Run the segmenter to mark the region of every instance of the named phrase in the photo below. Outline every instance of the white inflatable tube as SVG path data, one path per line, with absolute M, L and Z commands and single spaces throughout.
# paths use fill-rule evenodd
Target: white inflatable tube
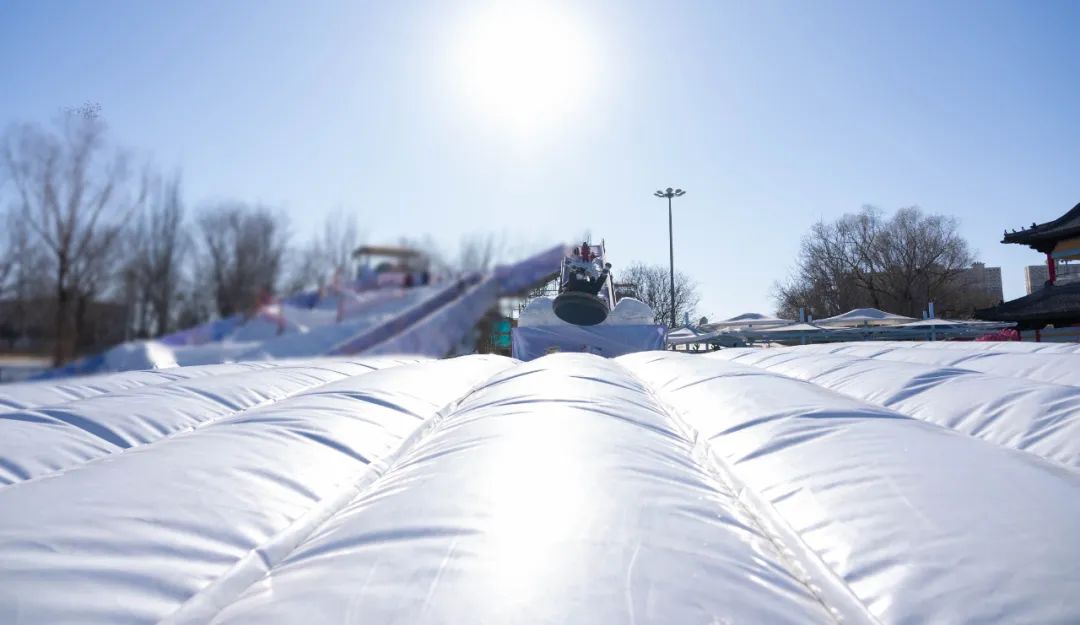
M 0 490 L 0 613 L 0 623 L 15 625 L 81 624 L 146 625 L 177 619 L 203 620 L 260 577 L 379 472 L 372 468 L 433 414 L 512 362 L 506 358 L 469 357 L 459 360 L 403 366 L 348 377 L 170 438 L 129 450 L 103 462 L 92 462 L 49 478 L 19 483 Z
M 695 443 L 640 382 L 613 361 L 567 353 L 516 366 L 485 384 L 416 440 L 380 480 L 211 622 L 217 625 L 340 623 L 704 623 L 835 624 L 835 617 L 791 567 L 784 554 L 697 452 Z
M 655 389 L 659 397 L 706 440 L 714 458 L 744 486 L 750 501 L 760 502 L 759 512 L 788 528 L 799 541 L 793 551 L 813 554 L 863 605 L 869 617 L 884 625 L 916 623 L 1061 624 L 1080 622 L 1080 594 L 1075 592 L 1080 573 L 1080 535 L 1075 531 L 1080 514 L 1080 480 L 1076 475 L 1037 458 L 849 398 L 812 384 L 734 362 L 669 353 L 664 355 L 638 354 L 619 360 Z
M 741 364 L 753 364 L 769 371 L 809 382 L 837 392 L 1006 447 L 1031 453 L 1074 471 L 1080 471 L 1080 388 L 1032 381 L 1024 378 L 992 376 L 967 369 L 853 357 L 846 354 L 823 354 L 792 347 L 788 350 L 764 350 L 774 352 L 769 359 L 748 352 L 740 359 L 735 349 L 717 352 L 710 358 L 733 359 Z M 906 350 L 910 352 L 929 353 L 924 350 Z

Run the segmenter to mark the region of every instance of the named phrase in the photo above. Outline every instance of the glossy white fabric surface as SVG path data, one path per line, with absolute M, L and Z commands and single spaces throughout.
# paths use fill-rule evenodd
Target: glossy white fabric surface
M 0 624 L 41 625 L 52 623 L 148 624 L 219 609 L 217 605 L 259 578 L 335 509 L 349 501 L 377 461 L 394 451 L 423 421 L 514 361 L 495 357 L 468 357 L 463 359 L 401 366 L 349 376 L 181 434 L 118 453 L 106 461 L 83 464 L 46 479 L 25 481 L 0 490 Z
M 7 384 L 0 385 L 0 411 L 15 408 L 32 408 L 69 402 L 110 392 L 135 388 L 212 375 L 221 375 L 270 367 L 279 364 L 267 362 L 244 362 L 155 370 L 130 371 L 106 376 L 96 375 L 73 377 L 56 380 Z
M 318 365 L 311 363 L 290 365 L 285 361 L 272 367 L 167 381 L 110 392 L 100 392 L 81 401 L 0 412 L 0 486 L 37 478 L 205 425 L 322 385 L 370 370 L 400 364 L 397 358 L 368 358 L 363 360 L 329 359 Z M 83 388 L 103 389 L 89 378 Z M 55 388 L 72 388 L 69 384 L 48 383 Z M 131 380 L 132 373 L 117 374 Z
M 756 366 L 789 377 L 811 382 L 827 389 L 1010 448 L 1026 451 L 1075 471 L 1080 471 L 1080 387 L 1038 382 L 1023 378 L 994 376 L 967 369 L 881 359 L 860 358 L 843 353 L 827 354 L 800 348 L 773 350 L 723 350 L 708 356 Z M 928 350 L 900 349 L 905 353 L 932 353 Z M 1043 359 L 1056 358 L 1050 354 Z
M 1038 352 L 1043 353 L 1080 353 L 1080 347 L 1077 343 L 1035 342 L 1025 341 L 1021 342 L 969 341 L 959 341 L 955 342 L 927 342 L 908 345 L 912 347 L 946 349 L 955 349 L 971 351 L 998 351 L 1022 353 Z
M 77 380 L 71 390 L 43 384 L 0 387 L 8 415 L 24 414 L 20 439 L 0 434 L 0 466 L 20 466 L 30 474 L 0 487 L 0 624 L 237 625 L 488 623 L 935 625 L 1080 623 L 1080 485 L 1069 441 L 1075 438 L 1074 387 L 959 369 L 794 348 L 719 352 L 712 356 L 651 352 L 609 360 L 582 354 L 557 354 L 526 363 L 485 355 L 408 364 L 391 356 L 243 367 L 197 377 L 185 368 L 169 369 L 170 379 L 131 373 Z
M 790 548 L 822 564 L 834 574 L 834 583 L 853 592 L 870 617 L 883 624 L 1061 624 L 1080 622 L 1080 536 L 1075 529 L 1080 518 L 1080 480 L 1077 475 L 1038 458 L 837 394 L 819 386 L 735 362 L 672 353 L 631 355 L 618 360 L 657 390 L 657 396 L 706 439 L 714 456 L 746 489 L 746 496 L 761 515 L 789 528 L 797 543 Z
M 1004 377 L 1016 377 L 1042 382 L 1080 386 L 1080 353 L 1072 352 L 1073 344 L 1045 344 L 1012 342 L 988 343 L 994 347 L 987 349 L 977 348 L 987 343 L 965 342 L 931 342 L 913 343 L 895 342 L 883 343 L 868 342 L 858 343 L 804 346 L 807 350 L 861 357 L 963 368 Z M 1022 349 L 1030 344 L 1036 349 Z
M 699 460 L 693 441 L 637 380 L 615 362 L 584 355 L 562 354 L 520 365 L 495 377 L 422 435 L 375 484 L 212 622 L 216 624 L 397 623 L 734 623 L 807 624 L 835 622 L 824 607 L 798 577 L 712 466 Z

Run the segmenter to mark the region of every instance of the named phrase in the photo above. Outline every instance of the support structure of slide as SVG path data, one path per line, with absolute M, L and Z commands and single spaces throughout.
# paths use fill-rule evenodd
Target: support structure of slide
M 430 285 L 359 292 L 340 289 L 325 296 L 314 292 L 292 296 L 267 306 L 248 318 L 237 315 L 213 321 L 153 340 L 129 342 L 43 374 L 44 379 L 97 373 L 216 364 L 220 363 L 374 353 L 407 353 L 435 358 L 447 355 L 497 303 L 499 297 L 524 294 L 527 290 L 556 276 L 566 248 L 560 245 L 487 273 L 468 274 Z

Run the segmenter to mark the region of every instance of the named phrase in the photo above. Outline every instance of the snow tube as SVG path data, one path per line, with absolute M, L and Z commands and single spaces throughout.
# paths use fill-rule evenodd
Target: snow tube
M 595 295 L 579 292 L 568 291 L 561 294 L 554 300 L 553 307 L 555 314 L 562 320 L 575 325 L 584 326 L 596 325 L 604 321 L 608 314 L 608 306 L 604 301 Z

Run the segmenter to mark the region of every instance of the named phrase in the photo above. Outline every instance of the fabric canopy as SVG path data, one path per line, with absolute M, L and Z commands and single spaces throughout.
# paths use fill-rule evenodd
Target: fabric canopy
M 771 334 L 793 333 L 791 334 L 819 332 L 823 331 L 824 329 L 816 325 L 807 323 L 799 323 L 797 324 L 763 329 L 759 332 Z
M 792 324 L 796 322 L 790 320 L 782 319 L 758 313 L 744 313 L 719 322 L 705 324 L 710 328 L 760 328 Z
M 911 317 L 902 316 L 872 308 L 859 308 L 835 316 L 814 321 L 817 325 L 834 327 L 875 325 L 897 325 L 917 320 Z

